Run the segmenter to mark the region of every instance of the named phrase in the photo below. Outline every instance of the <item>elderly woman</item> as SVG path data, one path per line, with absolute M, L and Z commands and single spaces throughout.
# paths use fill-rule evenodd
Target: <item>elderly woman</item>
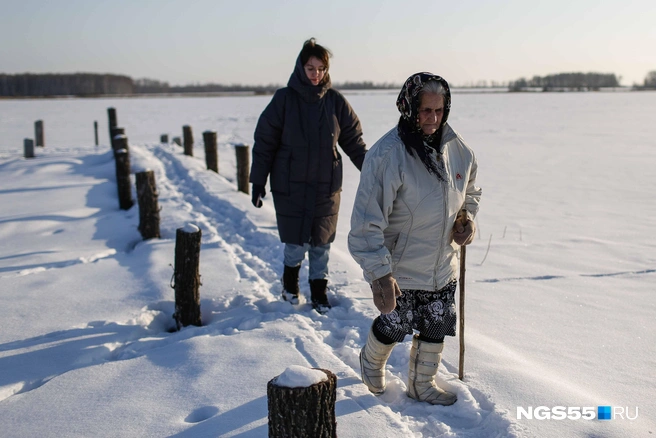
M 309 283 L 313 308 L 322 314 L 331 308 L 327 295 L 329 249 L 335 238 L 342 186 L 343 159 L 337 148 L 337 143 L 359 170 L 367 150 L 363 138 L 359 119 L 343 95 L 331 87 L 331 79 L 328 71 L 331 52 L 311 38 L 304 43 L 287 86 L 276 91 L 271 101 L 259 118 L 254 135 L 253 157 L 250 175 L 253 205 L 259 208 L 266 193 L 265 186 L 269 175 L 280 239 L 284 244 L 283 300 L 299 305 L 299 270 L 307 252 L 309 261 Z
M 423 72 L 412 75 L 405 83 L 397 99 L 397 106 L 401 114 L 399 124 L 377 141 L 365 157 L 352 215 L 348 244 L 351 254 L 363 269 L 364 277 L 371 285 L 374 303 L 381 313 L 374 321 L 360 355 L 362 379 L 372 393 L 381 394 L 385 389 L 385 365 L 395 344 L 403 341 L 406 335 L 413 335 L 409 366 L 408 395 L 414 399 L 440 405 L 450 405 L 456 402 L 457 396 L 437 386 L 434 380 L 441 358 L 445 336 L 455 336 L 456 315 L 455 306 L 455 292 L 459 274 L 458 263 L 461 245 L 467 245 L 473 240 L 475 229 L 474 220 L 482 191 L 475 185 L 477 163 L 473 152 L 447 122 L 451 101 L 448 83 L 440 76 Z

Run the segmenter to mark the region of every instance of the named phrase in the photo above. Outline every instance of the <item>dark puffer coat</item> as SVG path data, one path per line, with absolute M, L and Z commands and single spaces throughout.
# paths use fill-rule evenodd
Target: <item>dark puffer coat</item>
M 250 182 L 254 184 L 265 185 L 270 174 L 271 192 L 273 196 L 280 238 L 283 243 L 322 245 L 334 241 L 339 210 L 343 163 L 336 146 L 337 142 L 357 168 L 361 169 L 366 150 L 359 119 L 342 94 L 331 88 L 330 76 L 326 74 L 324 83 L 314 86 L 308 80 L 299 56 L 287 87 L 277 90 L 269 104 L 260 116 L 255 130 Z

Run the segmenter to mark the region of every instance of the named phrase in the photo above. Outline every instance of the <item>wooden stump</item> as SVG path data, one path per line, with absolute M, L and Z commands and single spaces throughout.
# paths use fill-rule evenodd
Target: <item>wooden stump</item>
M 118 149 L 116 142 L 116 137 L 119 136 L 125 136 L 125 129 L 121 127 L 115 127 L 111 128 L 111 146 L 115 154 Z M 122 143 L 120 147 L 124 147 L 124 148 L 129 150 L 129 147 L 127 141 L 126 141 L 124 145 Z
M 245 144 L 235 145 L 236 154 L 237 168 L 237 176 L 238 190 L 244 193 L 249 194 L 249 183 L 250 161 L 250 146 Z
M 138 228 L 144 240 L 160 237 L 160 219 L 158 203 L 158 193 L 156 187 L 154 172 L 151 169 L 146 171 L 136 173 L 136 182 L 140 221 Z
M 99 143 L 98 138 L 98 122 L 96 121 L 94 121 L 94 132 L 95 142 L 95 146 L 98 146 Z
M 120 209 L 128 210 L 132 207 L 134 203 L 132 195 L 132 190 L 130 178 L 130 163 L 129 152 L 127 148 L 127 137 L 123 135 L 118 135 L 115 139 L 117 149 L 114 152 L 116 167 L 116 176 Z
M 328 438 L 336 437 L 336 423 L 335 410 L 337 378 L 330 370 L 319 369 L 327 374 L 328 379 L 307 387 L 292 388 L 279 386 L 275 384 L 277 377 L 268 382 L 267 388 L 268 410 L 268 423 L 269 437 L 291 437 Z M 373 430 L 371 436 L 376 436 Z
M 193 142 L 194 144 L 192 129 L 190 125 L 183 125 L 183 140 L 184 154 L 189 156 L 193 156 Z
M 160 143 L 164 144 L 168 144 L 168 136 L 167 134 L 163 134 L 161 135 L 160 136 Z
M 28 138 L 24 139 L 24 157 L 27 158 L 33 158 L 35 157 L 34 152 L 34 141 L 31 139 L 26 139 Z
M 179 146 L 183 145 L 182 144 L 181 138 L 179 137 L 173 137 L 172 142 L 178 145 Z
M 118 126 L 117 123 L 117 116 L 115 108 L 111 107 L 107 109 L 108 117 L 108 127 L 110 138 L 110 146 L 112 143 L 112 128 Z
M 207 169 L 214 171 L 218 173 L 218 164 L 217 141 L 217 135 L 216 131 L 203 131 L 203 136 L 205 151 L 205 156 Z
M 201 240 L 201 229 L 189 223 L 186 227 L 177 229 L 176 234 L 174 275 L 175 305 L 175 312 L 173 316 L 176 322 L 177 329 L 190 325 L 201 326 L 200 298 L 199 291 L 200 282 L 199 263 Z
M 35 143 L 38 148 L 38 146 L 45 147 L 44 130 L 44 125 L 42 120 L 37 120 L 35 123 Z

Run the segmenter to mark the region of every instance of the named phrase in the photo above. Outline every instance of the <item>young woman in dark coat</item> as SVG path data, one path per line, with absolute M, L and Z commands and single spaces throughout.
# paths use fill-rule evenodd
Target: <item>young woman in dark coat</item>
M 299 303 L 299 270 L 307 252 L 309 261 L 309 278 L 312 306 L 322 314 L 331 307 L 326 294 L 330 244 L 334 241 L 339 211 L 343 163 L 337 143 L 360 171 L 367 150 L 363 138 L 359 119 L 343 95 L 332 88 L 328 71 L 331 52 L 315 42 L 313 38 L 306 41 L 296 61 L 296 65 L 286 87 L 276 91 L 271 101 L 259 118 L 255 131 L 250 178 L 254 206 L 259 208 L 266 193 L 265 186 L 269 176 L 280 238 L 284 244 L 283 298 L 293 304 Z

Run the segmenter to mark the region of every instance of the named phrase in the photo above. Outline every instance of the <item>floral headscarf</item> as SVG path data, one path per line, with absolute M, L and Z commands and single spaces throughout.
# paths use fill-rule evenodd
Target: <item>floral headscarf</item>
M 408 78 L 404 84 L 396 102 L 397 107 L 403 119 L 412 124 L 418 130 L 416 123 L 418 115 L 418 107 L 419 105 L 418 96 L 426 83 L 433 80 L 439 82 L 446 91 L 444 114 L 441 126 L 446 124 L 450 110 L 451 104 L 450 89 L 446 80 L 439 76 L 426 72 L 423 72 L 414 74 Z
M 417 154 L 430 173 L 435 174 L 440 180 L 444 179 L 437 165 L 429 156 L 430 152 L 429 148 L 439 151 L 442 132 L 442 128 L 446 125 L 451 105 L 451 99 L 449 86 L 446 80 L 439 76 L 428 72 L 421 72 L 412 75 L 405 82 L 397 99 L 396 104 L 401 115 L 398 126 L 399 135 L 410 155 Z M 431 135 L 424 135 L 418 124 L 419 95 L 427 81 L 436 81 L 440 83 L 446 92 L 444 102 L 444 113 L 440 128 L 437 132 Z

